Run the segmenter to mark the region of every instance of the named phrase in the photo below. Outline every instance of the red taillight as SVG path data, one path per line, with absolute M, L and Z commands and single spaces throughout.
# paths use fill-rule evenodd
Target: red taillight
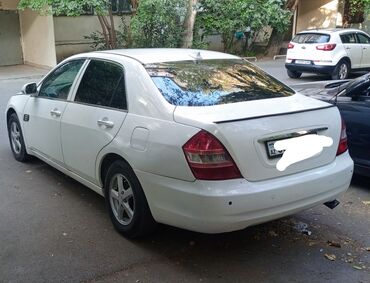
M 325 51 L 331 51 L 335 49 L 336 45 L 337 44 L 323 44 L 325 45 L 320 45 L 316 46 L 317 51 L 318 50 Z
M 337 155 L 339 155 L 347 151 L 348 147 L 347 141 L 346 126 L 344 121 L 342 118 L 341 130 L 340 139 L 337 151 Z
M 201 130 L 188 141 L 183 147 L 184 152 L 188 163 L 195 177 L 195 178 L 203 180 L 224 180 L 229 179 L 242 178 L 241 173 L 230 155 L 222 144 L 218 140 L 218 139 L 211 134 L 203 130 Z
M 295 46 L 291 43 L 288 43 L 288 49 L 293 49 L 294 47 Z

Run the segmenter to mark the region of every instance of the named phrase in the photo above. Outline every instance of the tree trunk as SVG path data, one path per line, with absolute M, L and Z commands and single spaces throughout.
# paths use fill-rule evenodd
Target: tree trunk
M 118 48 L 117 47 L 117 36 L 115 28 L 114 20 L 112 12 L 112 9 L 109 9 L 110 28 L 111 30 L 111 38 L 112 42 L 111 45 L 112 49 Z
M 109 45 L 109 38 L 108 36 L 106 27 L 102 18 L 103 17 L 105 16 L 99 15 L 97 16 L 102 29 L 102 32 L 104 37 L 105 43 L 108 48 Z
M 269 57 L 273 57 L 274 55 L 278 55 L 283 41 L 283 35 L 276 31 L 274 28 L 271 34 L 267 48 L 267 54 L 265 54 Z M 284 8 L 291 11 L 292 12 L 296 9 L 298 5 L 300 0 L 288 0 L 286 3 Z
M 139 4 L 139 0 L 131 0 L 132 14 L 135 15 L 136 15 L 137 9 Z
M 273 29 L 273 30 L 270 37 L 267 49 L 267 54 L 265 54 L 269 57 L 274 57 L 275 55 L 279 55 L 280 50 L 283 40 L 282 34 L 278 33 L 276 29 Z
M 198 4 L 198 0 L 188 0 L 187 14 L 184 23 L 183 43 L 182 46 L 184 48 L 190 48 L 192 47 L 193 39 L 194 26 L 196 18 L 197 10 L 196 4 L 197 5 Z

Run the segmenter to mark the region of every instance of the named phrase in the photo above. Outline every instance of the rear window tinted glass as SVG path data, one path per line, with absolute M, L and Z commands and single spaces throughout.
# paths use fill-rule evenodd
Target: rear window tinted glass
M 329 42 L 330 38 L 330 35 L 325 34 L 313 33 L 305 33 L 301 34 L 298 34 L 294 37 L 292 41 L 296 43 L 305 44 L 325 43 Z
M 340 36 L 342 43 L 347 44 L 356 43 L 356 37 L 354 33 L 346 33 L 348 34 L 344 34 L 340 35 Z
M 246 61 L 237 59 L 238 60 L 215 60 L 187 61 L 164 63 L 156 65 L 146 66 L 147 70 L 156 86 L 167 101 L 172 104 L 178 106 L 206 106 L 223 104 L 288 96 L 293 95 L 294 91 L 271 76 Z

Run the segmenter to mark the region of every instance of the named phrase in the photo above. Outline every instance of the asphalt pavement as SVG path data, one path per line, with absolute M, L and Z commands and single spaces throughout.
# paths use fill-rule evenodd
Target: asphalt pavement
M 23 164 L 13 159 L 9 146 L 4 115 L 0 115 L 0 282 L 231 282 L 370 282 L 370 228 L 370 179 L 355 176 L 349 190 L 340 198 L 341 204 L 333 211 L 322 205 L 286 218 L 231 233 L 212 235 L 196 233 L 161 225 L 154 234 L 139 240 L 126 240 L 114 230 L 106 212 L 103 198 L 87 188 L 37 159 Z M 39 80 L 45 70 L 18 67 L 9 71 L 0 67 L 0 113 L 4 113 L 6 104 L 10 96 L 19 91 L 23 84 Z M 286 77 L 282 61 L 256 63 L 261 67 L 289 84 L 293 83 Z M 303 76 L 302 82 L 321 80 L 316 75 Z

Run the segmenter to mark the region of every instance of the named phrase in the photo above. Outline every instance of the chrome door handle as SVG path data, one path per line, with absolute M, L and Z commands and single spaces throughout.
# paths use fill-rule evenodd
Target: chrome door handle
M 50 111 L 50 114 L 53 116 L 60 117 L 61 116 L 61 112 L 56 108 L 54 108 L 54 109 Z
M 108 120 L 108 118 L 104 118 L 99 120 L 98 119 L 97 124 L 100 126 L 105 126 L 107 128 L 113 128 L 114 124 L 113 122 Z

